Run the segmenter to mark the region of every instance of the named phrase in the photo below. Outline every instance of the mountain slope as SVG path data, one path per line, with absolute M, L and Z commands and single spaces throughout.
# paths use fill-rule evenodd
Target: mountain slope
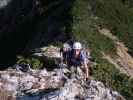
M 101 34 L 99 31 L 99 26 L 101 29 L 105 27 L 106 20 L 102 19 L 102 17 L 100 16 L 96 16 L 94 11 L 93 10 L 94 8 L 95 2 L 92 2 L 91 4 L 89 1 L 85 0 L 76 0 L 73 9 L 72 13 L 73 15 L 73 32 L 76 39 L 79 40 L 84 43 L 84 40 L 87 45 L 86 46 L 90 48 L 92 52 L 91 53 L 92 56 L 97 64 L 96 66 L 93 66 L 92 71 L 92 75 L 97 79 L 103 81 L 106 86 L 110 87 L 115 90 L 119 91 L 122 95 L 126 97 L 127 100 L 132 100 L 133 96 L 132 90 L 133 88 L 131 84 L 133 84 L 133 79 L 130 78 L 130 76 L 126 76 L 128 75 L 122 73 L 119 68 L 115 68 L 117 67 L 112 63 L 108 61 L 108 59 L 103 58 L 103 51 L 106 55 L 110 55 L 113 60 L 116 60 L 113 58 L 116 58 L 118 48 L 117 47 L 114 40 L 111 39 L 109 35 L 109 37 L 104 34 Z M 106 11 L 106 8 L 102 8 L 103 10 L 105 9 Z M 126 66 L 122 65 L 125 67 L 128 67 Z M 94 3 L 94 5 L 92 4 L 93 3 Z M 100 3 L 100 0 L 99 1 Z M 102 3 L 102 0 L 101 1 Z M 130 38 L 129 39 L 130 41 Z
M 91 2 L 91 8 L 93 9 L 91 9 L 95 15 L 99 16 L 104 22 L 103 26 L 106 27 L 111 30 L 113 34 L 117 36 L 121 41 L 125 43 L 125 44 L 128 48 L 128 53 L 129 51 L 131 55 L 133 52 L 133 27 L 132 29 L 133 23 L 133 9 L 132 0 L 107 0 L 109 1 L 105 0 L 89 0 L 90 4 Z
M 19 53 L 24 53 L 27 57 L 28 50 L 31 49 L 38 48 L 42 46 L 47 45 L 58 43 L 60 41 L 64 42 L 68 39 L 73 38 L 87 45 L 86 47 L 91 49 L 91 55 L 94 61 L 98 64 L 92 67 L 92 75 L 95 79 L 103 82 L 105 86 L 118 91 L 128 100 L 132 100 L 133 96 L 133 79 L 126 75 L 121 72 L 119 68 L 116 68 L 116 64 L 111 62 L 107 59 L 103 58 L 103 53 L 106 55 L 110 55 L 113 60 L 115 60 L 117 53 L 118 49 L 116 45 L 116 41 L 112 40 L 111 35 L 109 37 L 104 34 L 101 34 L 98 29 L 108 28 L 120 41 L 124 42 L 129 51 L 125 51 L 132 54 L 133 47 L 132 44 L 133 44 L 132 37 L 133 39 L 132 30 L 133 32 L 132 24 L 133 20 L 132 15 L 132 5 L 128 2 L 132 0 L 126 0 L 128 1 L 122 0 L 81 0 L 51 0 L 53 1 L 45 0 L 25 0 L 21 1 L 15 0 L 11 0 L 6 6 L 0 9 L 0 43 L 1 47 L 0 52 L 0 64 L 4 64 L 15 63 L 11 61 L 16 59 L 16 55 Z M 10 45 L 13 48 L 9 48 Z M 124 49 L 119 49 L 120 51 Z
M 125 46 L 122 42 L 120 42 L 118 38 L 112 35 L 108 29 L 101 29 L 98 31 L 102 34 L 103 34 L 113 40 L 116 46 L 117 51 L 116 49 L 117 54 L 115 58 L 112 58 L 111 55 L 107 55 L 103 53 L 103 57 L 107 59 L 108 59 L 108 61 L 112 63 L 123 72 L 127 74 L 128 76 L 133 77 L 133 60 L 132 56 L 128 53 L 128 48 L 126 47 Z

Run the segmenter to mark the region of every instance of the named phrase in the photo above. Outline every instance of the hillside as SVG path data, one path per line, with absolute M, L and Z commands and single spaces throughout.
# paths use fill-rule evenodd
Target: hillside
M 30 55 L 30 51 L 35 49 L 44 46 L 54 45 L 59 46 L 66 41 L 70 39 L 74 39 L 82 42 L 86 47 L 91 49 L 91 56 L 97 64 L 92 67 L 92 71 L 91 73 L 93 78 L 104 83 L 104 85 L 112 90 L 117 91 L 128 100 L 132 100 L 133 96 L 133 57 L 132 59 L 133 53 L 133 27 L 132 29 L 133 23 L 133 9 L 132 0 L 71 0 L 51 0 L 53 1 L 45 0 L 25 0 L 21 1 L 13 0 L 2 0 L 0 3 L 0 42 L 1 46 L 0 53 L 0 65 L 3 66 L 11 65 L 15 64 L 17 60 L 15 56 L 20 55 L 25 56 L 19 59 L 24 60 L 28 60 L 27 62 L 36 67 L 42 67 L 43 64 L 46 65 L 47 61 L 40 64 L 42 60 L 38 60 L 32 59 Z M 54 62 L 49 61 L 47 66 L 51 66 Z M 3 69 L 3 67 L 0 68 Z
M 116 4 L 115 1 L 111 0 L 107 1 L 102 0 L 98 0 L 90 1 L 85 0 L 81 1 L 75 1 L 75 5 L 72 13 L 74 17 L 73 24 L 73 32 L 75 37 L 79 40 L 86 43 L 88 47 L 92 49 L 92 55 L 95 60 L 98 64 L 99 65 L 94 66 L 92 71 L 93 71 L 92 75 L 97 79 L 102 81 L 109 87 L 118 91 L 123 95 L 125 96 L 127 100 L 132 100 L 133 96 L 132 89 L 131 83 L 132 85 L 132 78 L 131 80 L 133 69 L 133 59 L 131 55 L 133 46 L 132 39 L 131 37 L 132 33 L 130 35 L 124 34 L 122 34 L 123 32 L 122 31 L 129 31 L 129 29 L 124 29 L 119 24 L 116 28 L 117 22 L 113 17 L 120 21 L 121 17 L 123 21 L 125 17 L 121 15 L 118 14 L 120 13 L 111 14 L 111 11 L 114 12 L 121 9 L 113 7 L 119 5 L 112 5 L 111 7 L 111 3 Z M 133 22 L 129 21 L 130 24 L 125 24 L 121 21 L 122 26 L 124 25 L 125 27 L 131 25 L 131 23 Z M 112 29 L 112 27 L 121 31 L 121 34 L 118 34 L 117 35 L 118 31 Z M 130 16 L 125 14 L 127 21 Z M 123 13 L 127 13 L 121 10 L 120 12 Z M 108 4 L 104 4 L 105 1 Z M 127 6 L 123 4 L 123 7 Z M 103 3 L 103 5 L 99 4 Z M 132 13 L 128 13 L 129 14 L 131 14 Z M 123 9 L 125 8 L 120 8 Z

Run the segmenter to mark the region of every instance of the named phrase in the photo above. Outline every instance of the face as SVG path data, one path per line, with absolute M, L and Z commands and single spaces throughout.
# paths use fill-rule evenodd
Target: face
M 75 53 L 77 56 L 80 52 L 80 49 L 75 49 Z
M 63 51 L 68 51 L 68 48 L 63 48 Z

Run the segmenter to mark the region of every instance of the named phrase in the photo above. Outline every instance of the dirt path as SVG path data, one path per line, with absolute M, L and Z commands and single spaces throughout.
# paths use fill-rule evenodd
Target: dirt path
M 99 32 L 104 35 L 113 40 L 116 45 L 116 50 L 117 48 L 116 54 L 117 52 L 117 57 L 113 58 L 112 59 L 111 55 L 108 55 L 102 52 L 103 56 L 103 58 L 107 59 L 107 60 L 118 68 L 119 68 L 121 72 L 125 73 L 130 76 L 133 77 L 133 58 L 128 52 L 128 48 L 123 44 L 125 43 L 120 42 L 118 38 L 111 33 L 108 29 L 102 28 L 104 29 L 99 29 Z

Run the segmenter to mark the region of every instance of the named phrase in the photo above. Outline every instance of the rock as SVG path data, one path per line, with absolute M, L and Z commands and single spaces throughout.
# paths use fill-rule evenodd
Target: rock
M 105 87 L 103 84 L 103 83 L 97 81 L 91 80 L 89 86 L 90 87 L 86 90 L 88 91 L 86 95 L 86 98 L 93 98 L 93 100 L 117 100 L 116 96 L 112 94 L 114 94 L 117 93 L 106 88 Z M 126 99 L 122 99 L 124 98 L 121 96 L 121 100 L 124 100 Z M 120 96 L 118 93 L 117 96 Z
M 2 8 L 8 5 L 8 3 L 12 0 L 0 0 L 0 8 Z
M 35 56 L 42 57 L 43 55 L 43 53 L 34 53 L 33 56 Z
M 44 69 L 40 71 L 39 74 L 39 75 L 44 76 L 48 76 L 48 71 L 47 73 L 46 69 Z
M 50 47 L 46 47 L 40 48 L 40 51 L 39 52 L 35 52 L 33 55 L 33 56 L 38 57 L 42 59 L 43 59 L 44 62 L 48 64 L 46 65 L 49 65 L 48 61 L 49 62 L 54 65 L 55 65 L 59 64 L 61 56 L 60 53 L 60 48 L 52 46 L 48 46 Z
M 59 50 L 61 49 L 53 46 L 51 46 L 46 49 L 48 50 L 45 50 L 44 55 L 45 56 L 53 58 L 60 58 L 60 53 Z
M 59 100 L 59 95 L 61 91 L 60 90 L 56 90 L 54 91 L 44 95 L 40 100 Z
M 8 83 L 3 84 L 3 87 L 2 88 L 7 91 L 12 92 L 16 92 L 17 87 L 12 84 Z
M 34 76 L 27 74 L 25 76 L 24 74 L 21 78 L 20 83 L 20 88 L 21 92 L 23 90 L 28 90 L 32 88 L 34 82 L 38 82 L 37 81 L 36 77 L 35 79 Z
M 40 97 L 39 96 L 35 96 L 23 95 L 25 96 L 17 97 L 16 100 L 40 100 Z
M 59 100 L 67 100 L 65 99 L 70 100 L 75 100 L 75 97 L 84 91 L 83 90 L 83 89 L 80 84 L 76 83 L 75 80 L 69 80 L 68 83 L 67 82 L 63 88 L 61 88 L 61 91 L 59 95 Z
M 28 64 L 15 64 L 13 67 L 18 71 L 26 72 L 31 71 L 30 65 Z
M 60 55 L 60 51 L 59 53 L 60 49 L 60 48 L 52 46 L 48 46 L 50 47 L 44 47 L 40 48 L 40 51 L 33 54 L 33 55 L 40 56 L 38 57 L 44 56 L 50 58 L 60 58 L 61 56 Z
M 2 74 L 1 77 L 1 79 L 6 80 L 10 79 L 10 75 L 5 73 L 6 74 Z
M 59 68 L 52 71 L 47 71 L 46 69 L 38 70 L 33 70 L 30 72 L 25 72 L 19 73 L 14 69 L 11 70 L 9 70 L 1 72 L 0 85 L 0 91 L 6 91 L 6 95 L 8 98 L 8 95 L 14 97 L 18 100 L 125 100 L 118 92 L 114 91 L 112 91 L 104 86 L 102 82 L 91 80 L 87 82 L 75 77 L 70 78 L 72 79 L 66 78 L 63 69 L 61 73 Z

